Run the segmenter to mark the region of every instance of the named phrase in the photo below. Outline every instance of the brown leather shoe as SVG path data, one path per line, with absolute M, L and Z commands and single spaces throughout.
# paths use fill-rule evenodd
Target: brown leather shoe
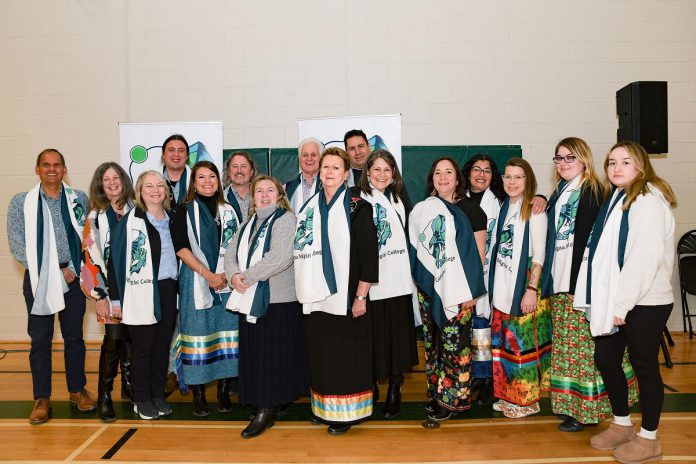
M 80 412 L 87 412 L 95 410 L 97 406 L 95 400 L 90 392 L 83 388 L 80 392 L 75 393 L 71 393 L 69 398 L 70 404 L 76 406 Z
M 51 403 L 49 398 L 40 398 L 35 401 L 29 420 L 30 424 L 37 425 L 46 422 L 50 418 L 51 414 Z
M 608 428 L 602 432 L 593 436 L 590 441 L 591 448 L 592 447 L 599 450 L 613 450 L 625 443 L 627 443 L 633 439 L 635 435 L 635 431 L 634 426 L 624 426 L 611 422 Z
M 169 396 L 172 393 L 179 389 L 178 379 L 176 374 L 173 372 L 169 372 L 167 376 L 165 387 L 165 396 Z

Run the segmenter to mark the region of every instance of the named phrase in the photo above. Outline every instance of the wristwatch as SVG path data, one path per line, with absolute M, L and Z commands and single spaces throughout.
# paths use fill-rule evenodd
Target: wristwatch
M 361 301 L 365 301 L 367 298 L 367 296 L 356 295 L 355 298 L 355 300 Z

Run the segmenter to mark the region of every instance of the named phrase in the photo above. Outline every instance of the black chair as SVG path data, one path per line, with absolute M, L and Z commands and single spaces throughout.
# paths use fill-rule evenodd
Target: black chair
M 679 239 L 677 247 L 677 257 L 679 273 L 684 332 L 687 333 L 687 321 L 688 327 L 689 339 L 693 338 L 694 334 L 691 318 L 695 317 L 696 314 L 691 315 L 687 299 L 689 294 L 696 295 L 696 230 L 692 230 L 687 232 Z

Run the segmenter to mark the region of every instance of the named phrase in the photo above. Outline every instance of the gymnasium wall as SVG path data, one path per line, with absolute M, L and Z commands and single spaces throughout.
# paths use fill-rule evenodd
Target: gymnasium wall
M 21 292 L 22 269 L 9 254 L 5 227 L 7 206 L 12 195 L 35 184 L 34 165 L 36 154 L 48 145 L 66 154 L 71 184 L 85 190 L 95 167 L 105 160 L 118 160 L 118 121 L 224 121 L 225 147 L 296 147 L 298 117 L 403 113 L 403 144 L 420 146 L 519 145 L 538 173 L 541 192 L 548 192 L 553 147 L 560 138 L 573 135 L 587 139 L 600 161 L 616 138 L 615 91 L 631 81 L 668 80 L 670 154 L 653 158 L 658 172 L 672 184 L 679 198 L 677 236 L 696 226 L 696 1 L 472 1 L 356 0 L 288 1 L 159 0 L 0 0 L 0 264 L 0 340 L 26 339 L 26 309 Z M 85 336 L 96 340 L 101 334 L 89 305 Z M 670 323 L 680 328 L 678 304 Z

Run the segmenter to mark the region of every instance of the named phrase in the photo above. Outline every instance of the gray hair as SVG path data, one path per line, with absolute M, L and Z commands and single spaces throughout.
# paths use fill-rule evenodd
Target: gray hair
M 311 137 L 303 139 L 299 144 L 298 147 L 298 156 L 301 156 L 302 148 L 308 143 L 312 143 L 316 144 L 319 150 L 319 155 L 321 156 L 324 152 L 326 148 L 324 144 L 322 142 L 315 138 Z

